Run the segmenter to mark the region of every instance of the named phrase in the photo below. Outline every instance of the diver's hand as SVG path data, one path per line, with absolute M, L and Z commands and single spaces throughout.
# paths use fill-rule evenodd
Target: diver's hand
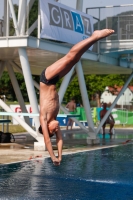
M 60 165 L 60 160 L 59 159 L 55 157 L 53 160 L 52 160 L 54 165 L 56 166 Z
M 63 157 L 58 157 L 59 162 L 61 162 L 62 158 Z

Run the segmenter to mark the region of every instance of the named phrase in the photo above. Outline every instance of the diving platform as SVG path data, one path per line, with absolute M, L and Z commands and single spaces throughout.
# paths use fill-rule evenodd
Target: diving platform
M 10 60 L 13 64 L 19 66 L 21 69 L 21 65 L 19 55 L 18 48 L 25 48 L 26 50 L 29 62 L 32 75 L 40 75 L 43 70 L 43 69 L 52 64 L 61 58 L 69 51 L 72 46 L 73 45 L 63 44 L 59 43 L 33 37 L 29 36 L 20 36 L 14 37 L 16 36 L 12 37 L 0 37 L 0 59 L 1 61 Z M 123 40 L 121 44 L 120 45 L 119 41 L 107 41 L 105 42 L 100 42 L 100 49 L 101 53 L 100 55 L 97 53 L 90 51 L 85 52 L 81 58 L 82 66 L 84 74 L 130 74 L 132 71 L 132 66 L 131 64 L 131 68 L 123 66 L 122 63 L 119 62 L 117 54 L 129 53 L 129 49 L 130 49 L 132 43 L 130 41 L 129 43 L 129 47 L 125 40 L 126 47 L 124 50 L 124 45 Z M 14 70 L 16 71 L 16 69 L 14 66 Z M 133 50 L 130 50 L 131 53 Z

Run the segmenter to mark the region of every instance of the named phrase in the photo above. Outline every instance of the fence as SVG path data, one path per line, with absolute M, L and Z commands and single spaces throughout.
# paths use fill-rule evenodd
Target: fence
M 92 16 L 93 16 L 94 20 L 93 21 L 94 26 L 94 30 L 104 29 L 105 28 L 109 28 L 115 30 L 115 33 L 112 35 L 102 40 L 126 40 L 133 39 L 133 4 L 125 4 L 127 5 L 110 6 L 102 7 L 98 7 L 86 8 L 86 13 Z M 98 52 L 99 50 L 99 45 L 97 44 L 95 44 L 93 50 L 94 51 Z
M 130 124 L 128 125 L 133 124 L 133 111 L 130 111 L 125 108 L 117 108 L 116 110 L 116 108 L 111 111 L 113 112 L 111 112 L 114 118 L 115 122 L 115 124 L 121 124 L 123 125 L 128 124 Z M 98 124 L 96 123 L 100 121 L 100 112 L 102 109 L 101 107 L 97 108 L 99 107 L 95 107 L 91 108 L 91 110 L 92 117 L 94 124 Z M 83 124 L 87 124 L 84 122 L 87 122 L 86 113 L 85 115 L 85 110 L 82 106 L 82 108 L 78 107 L 77 110 L 76 114 L 78 114 L 81 116 L 77 118 L 79 119 L 78 120 L 85 123 Z

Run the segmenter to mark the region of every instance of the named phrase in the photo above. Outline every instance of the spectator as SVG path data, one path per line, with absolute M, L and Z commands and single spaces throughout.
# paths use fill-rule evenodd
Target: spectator
M 79 101 L 76 105 L 76 107 L 83 107 L 83 106 Z
M 70 102 L 66 105 L 66 107 L 70 113 L 71 114 L 75 114 L 76 108 L 75 98 L 72 98 Z M 69 124 L 71 126 L 71 130 L 72 130 L 73 124 L 73 120 L 70 118 L 69 117 L 66 129 L 67 131 L 68 129 Z
M 103 127 L 103 135 L 105 135 L 105 130 L 106 124 L 110 124 L 110 129 L 109 132 L 111 136 L 112 134 L 112 128 L 114 127 L 115 121 L 111 113 L 106 120 L 102 127 Z M 107 103 L 103 103 L 103 108 L 100 112 L 100 119 L 101 121 L 103 117 L 104 117 L 108 110 L 107 109 Z

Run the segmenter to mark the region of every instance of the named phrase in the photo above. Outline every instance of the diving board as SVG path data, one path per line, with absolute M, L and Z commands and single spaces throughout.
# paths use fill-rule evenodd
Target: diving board
M 24 113 L 10 112 L 0 112 L 0 115 L 4 116 L 8 116 L 15 117 L 15 116 L 22 117 L 26 116 L 30 117 L 32 126 L 34 127 L 35 126 L 34 121 L 33 117 L 34 118 L 35 117 L 39 117 L 39 113 Z M 80 117 L 80 115 L 78 114 L 58 114 L 57 117 L 57 121 L 58 121 L 60 126 L 66 126 L 67 124 L 68 118 L 73 118 Z
M 5 116 L 25 116 L 34 117 L 38 117 L 39 115 L 39 113 L 23 113 L 9 112 L 0 112 L 0 115 Z M 81 115 L 77 114 L 58 114 L 57 117 L 68 117 L 69 118 L 74 117 L 78 117 Z

